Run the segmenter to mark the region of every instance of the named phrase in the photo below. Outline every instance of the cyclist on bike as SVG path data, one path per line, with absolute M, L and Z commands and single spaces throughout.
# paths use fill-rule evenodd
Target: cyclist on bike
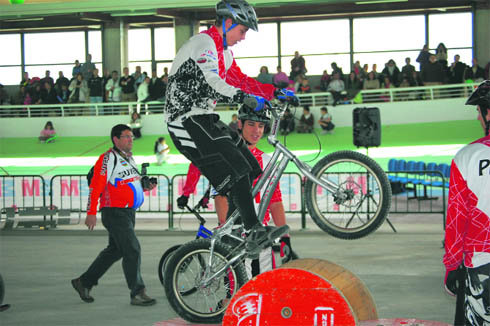
M 271 157 L 256 147 L 257 144 L 264 134 L 264 129 L 270 122 L 269 117 L 262 111 L 256 112 L 249 109 L 245 106 L 242 106 L 239 111 L 238 131 L 247 144 L 249 149 L 259 163 L 262 169 L 267 165 Z M 275 226 L 281 226 L 286 224 L 286 218 L 279 183 L 274 192 L 266 212 L 262 221 L 263 225 L 269 225 L 271 214 Z M 194 192 L 199 179 L 201 175 L 200 171 L 191 163 L 188 172 L 182 194 L 177 200 L 178 208 L 184 208 L 188 202 L 189 195 Z M 225 196 L 215 196 L 215 204 L 219 225 L 225 223 L 228 211 L 228 202 Z M 267 250 L 261 255 L 260 262 L 260 269 L 258 263 L 252 263 L 252 275 L 254 276 L 272 268 L 272 264 L 269 251 L 269 258 L 265 258 Z M 291 259 L 291 254 L 292 250 L 289 235 L 281 236 L 281 256 L 285 255 L 286 250 L 289 252 L 287 260 Z M 257 206 L 260 202 L 262 193 L 258 193 L 254 199 Z M 252 183 L 255 185 L 258 178 Z M 284 249 L 286 245 L 288 249 Z M 246 264 L 247 268 L 250 265 Z
M 241 138 L 220 120 L 214 109 L 217 102 L 234 103 L 242 103 L 248 97 L 256 97 L 256 110 L 262 110 L 266 100 L 272 99 L 275 95 L 284 96 L 284 91 L 277 91 L 273 85 L 261 83 L 243 74 L 234 59 L 232 53 L 228 48 L 245 39 L 248 29 L 258 30 L 257 19 L 254 9 L 245 0 L 222 0 L 216 6 L 217 19 L 215 26 L 191 38 L 179 50 L 172 65 L 167 86 L 165 112 L 169 133 L 177 149 L 193 163 L 208 179 L 220 195 L 228 194 L 240 213 L 247 235 L 247 245 L 249 252 L 256 253 L 258 248 L 267 246 L 271 240 L 286 233 L 289 228 L 285 225 L 281 227 L 267 229 L 258 221 L 251 192 L 251 182 L 263 171 Z
M 451 169 L 445 237 L 445 253 L 443 261 L 446 268 L 445 287 L 448 292 L 453 295 L 458 294 L 456 319 L 455 324 L 476 325 L 487 325 L 490 321 L 489 310 L 490 312 L 490 289 L 489 285 L 490 279 L 490 203 L 488 196 L 490 185 L 490 79 L 480 84 L 467 101 L 465 105 L 477 105 L 478 118 L 485 133 L 485 137 L 479 139 L 464 147 L 457 153 L 452 162 Z M 463 264 L 467 268 L 459 267 Z

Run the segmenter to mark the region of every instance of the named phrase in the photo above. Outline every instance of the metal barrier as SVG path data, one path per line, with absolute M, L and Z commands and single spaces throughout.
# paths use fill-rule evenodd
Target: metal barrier
M 0 223 L 2 214 L 6 215 L 4 228 L 11 228 L 15 225 L 29 227 L 34 225 L 54 227 L 58 224 L 78 224 L 86 210 L 89 191 L 86 175 L 54 175 L 48 184 L 40 175 L 25 175 L 23 176 L 0 176 L 0 199 L 2 206 L 0 213 Z M 399 171 L 386 173 L 390 175 L 402 176 L 417 175 L 422 176 L 427 184 L 410 182 L 406 182 L 404 192 L 393 195 L 390 214 L 442 214 L 445 223 L 447 182 L 440 171 Z M 166 175 L 154 174 L 158 181 L 158 186 L 145 194 L 145 201 L 138 211 L 147 214 L 168 214 L 168 226 L 170 230 L 174 229 L 174 214 L 181 212 L 173 204 L 176 198 L 182 194 L 186 175 L 182 174 L 176 175 L 169 179 Z M 299 173 L 284 173 L 280 181 L 283 204 L 287 214 L 300 214 L 302 230 L 306 228 L 306 207 L 303 196 L 305 181 Z M 190 201 L 190 205 L 194 206 L 207 190 L 208 180 L 202 176 Z M 203 214 L 215 214 L 214 204 L 211 200 L 208 209 L 201 210 Z M 432 180 L 443 180 L 440 187 L 432 186 Z
M 4 105 L 0 106 L 0 118 L 17 117 L 29 117 L 70 116 L 88 116 L 129 114 L 135 110 L 140 113 L 144 114 L 153 113 L 163 113 L 163 108 L 164 102 L 153 101 L 144 103 L 138 102 L 85 103 L 70 104 L 28 105 Z M 430 100 L 448 98 L 467 97 L 478 84 L 473 84 L 464 83 L 457 84 L 430 86 L 365 90 L 361 90 L 356 98 L 347 101 L 354 104 L 384 102 L 391 102 L 415 100 Z M 319 93 L 298 94 L 301 105 L 319 106 L 332 104 L 333 100 L 332 95 L 328 92 L 317 92 Z M 230 104 L 218 104 L 217 109 L 230 109 Z

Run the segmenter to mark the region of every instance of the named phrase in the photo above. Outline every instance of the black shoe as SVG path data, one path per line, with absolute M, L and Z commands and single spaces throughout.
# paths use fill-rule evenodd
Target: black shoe
M 151 306 L 155 304 L 156 304 L 156 300 L 146 295 L 145 290 L 142 290 L 139 294 L 131 298 L 130 304 L 132 305 L 141 306 Z
M 248 258 L 254 259 L 258 259 L 261 250 L 267 247 L 272 246 L 273 241 L 278 238 L 285 234 L 289 232 L 289 226 L 285 225 L 278 227 L 274 227 L 270 226 L 264 227 L 262 224 L 258 223 L 253 226 L 246 240 L 246 246 L 247 254 Z
M 90 290 L 89 288 L 85 288 L 82 284 L 80 278 L 75 279 L 71 280 L 71 283 L 73 287 L 78 293 L 81 299 L 85 302 L 90 303 L 94 301 L 94 298 L 89 294 Z

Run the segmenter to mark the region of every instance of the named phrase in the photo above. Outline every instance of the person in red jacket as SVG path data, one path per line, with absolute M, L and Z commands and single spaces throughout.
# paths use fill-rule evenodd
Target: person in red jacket
M 267 100 L 271 100 L 275 96 L 286 96 L 286 91 L 277 90 L 272 84 L 263 84 L 241 72 L 233 57 L 230 47 L 245 39 L 248 29 L 258 30 L 257 18 L 253 7 L 243 0 L 221 0 L 216 5 L 216 25 L 189 39 L 179 50 L 173 62 L 169 75 L 164 109 L 168 130 L 176 148 L 202 172 L 220 195 L 227 195 L 236 206 L 241 216 L 247 236 L 247 253 L 251 256 L 256 256 L 261 249 L 271 245 L 273 239 L 285 234 L 289 229 L 287 225 L 277 228 L 272 227 L 267 229 L 259 222 L 254 208 L 251 190 L 251 182 L 262 172 L 257 162 L 240 137 L 221 121 L 214 111 L 217 102 L 226 103 L 243 103 L 251 98 L 255 110 L 259 111 L 263 109 Z
M 109 233 L 109 245 L 102 250 L 87 270 L 78 278 L 71 280 L 72 285 L 83 301 L 89 303 L 95 300 L 90 294 L 90 290 L 113 264 L 122 258 L 122 266 L 130 293 L 130 301 L 132 305 L 145 306 L 154 305 L 157 301 L 146 294 L 145 287 L 140 271 L 141 259 L 141 247 L 134 231 L 135 221 L 135 211 L 143 204 L 144 198 L 143 192 L 154 188 L 156 184 L 150 182 L 148 188 L 143 189 L 140 174 L 132 157 L 133 135 L 131 128 L 123 124 L 112 127 L 111 137 L 114 147 L 101 155 L 95 165 L 92 179 L 89 186 L 89 197 L 85 224 L 91 231 L 95 227 L 97 207 L 100 200 L 100 209 L 102 217 L 102 223 Z
M 455 325 L 488 325 L 490 321 L 490 200 L 490 138 L 489 134 L 490 120 L 490 80 L 482 82 L 467 100 L 466 105 L 477 105 L 478 118 L 484 131 L 485 136 L 462 148 L 456 155 L 452 161 L 451 167 L 445 237 L 445 252 L 443 260 L 446 269 L 446 273 L 444 282 L 446 291 L 450 294 L 454 295 L 458 294 Z

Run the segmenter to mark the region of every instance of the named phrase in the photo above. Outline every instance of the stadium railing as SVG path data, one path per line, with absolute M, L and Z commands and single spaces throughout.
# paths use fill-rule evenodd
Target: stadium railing
M 154 101 L 152 102 L 121 102 L 99 103 L 56 104 L 36 105 L 4 105 L 0 106 L 0 118 L 21 117 L 80 116 L 117 115 L 123 114 L 128 115 L 135 110 L 142 114 L 152 114 L 163 113 L 163 102 Z M 361 90 L 355 98 L 342 101 L 340 103 L 351 104 L 380 103 L 419 100 L 430 100 L 460 97 L 467 97 L 479 83 L 463 83 L 457 84 L 418 87 L 378 89 L 372 90 Z M 303 105 L 318 106 L 331 105 L 334 100 L 329 92 L 320 92 L 318 93 L 299 94 L 300 104 Z M 235 109 L 236 107 L 232 105 L 228 105 L 218 104 L 217 110 Z

